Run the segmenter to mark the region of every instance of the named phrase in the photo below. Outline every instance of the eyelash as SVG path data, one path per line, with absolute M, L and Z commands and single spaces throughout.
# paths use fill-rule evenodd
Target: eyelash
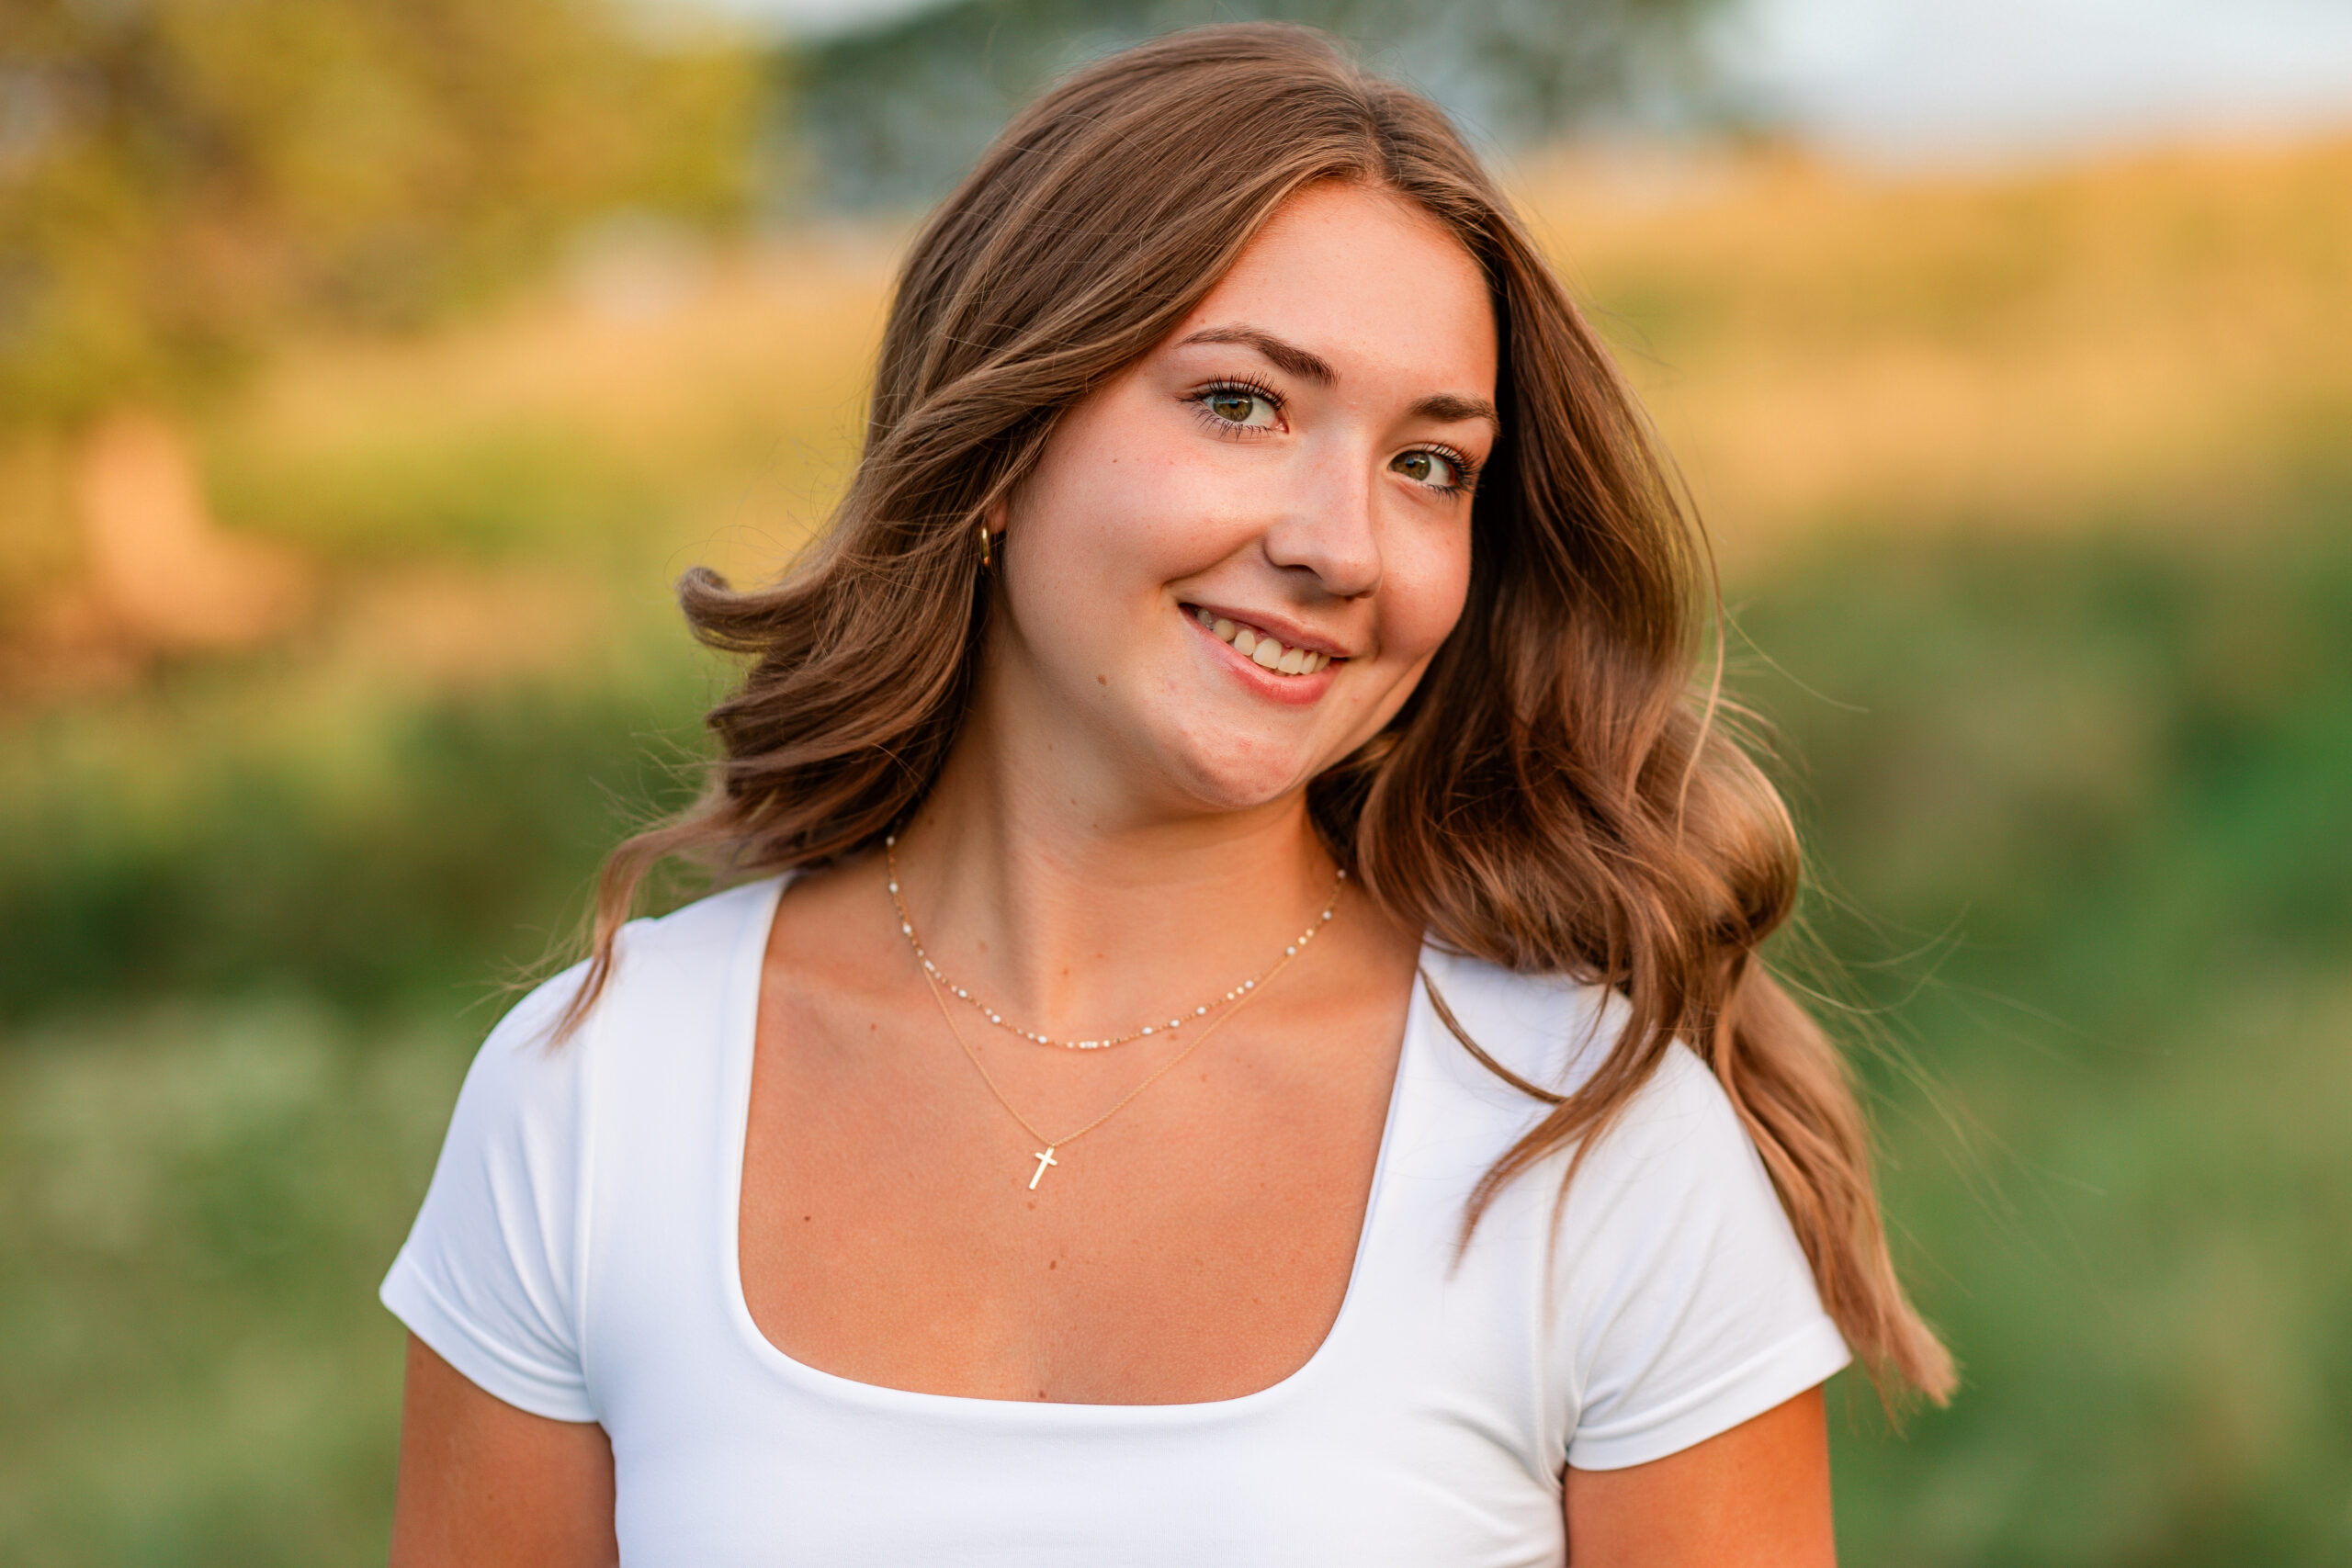
M 1246 377 L 1227 378 L 1204 387 L 1187 397 L 1201 422 L 1215 434 L 1229 439 L 1248 439 L 1259 431 L 1218 417 L 1208 409 L 1208 400 L 1220 393 L 1240 393 L 1263 398 L 1279 415 L 1284 405 L 1280 393 L 1263 382 Z M 1452 485 L 1423 485 L 1431 492 L 1450 498 L 1468 492 L 1474 488 L 1478 466 L 1459 450 L 1441 443 L 1427 443 L 1398 455 L 1402 457 L 1416 452 L 1431 453 L 1444 459 L 1460 478 Z
M 1455 483 L 1449 485 L 1430 485 L 1424 487 L 1436 493 L 1451 498 L 1469 492 L 1474 489 L 1478 470 L 1477 465 L 1458 450 L 1442 444 L 1425 444 L 1411 451 L 1432 454 L 1443 457 L 1452 467 L 1458 478 Z
M 1209 400 L 1220 394 L 1243 394 L 1263 398 L 1279 415 L 1283 407 L 1283 399 L 1272 388 L 1250 378 L 1228 378 L 1202 388 L 1188 398 L 1203 422 L 1217 434 L 1234 438 L 1247 438 L 1252 429 L 1217 417 L 1208 407 Z

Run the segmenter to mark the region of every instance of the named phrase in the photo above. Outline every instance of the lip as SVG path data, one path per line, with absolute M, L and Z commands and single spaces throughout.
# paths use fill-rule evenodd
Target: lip
M 1356 657 L 1353 651 L 1329 638 L 1320 636 L 1279 615 L 1243 610 L 1212 603 L 1193 601 L 1181 603 L 1180 608 L 1189 613 L 1204 609 L 1215 616 L 1256 628 L 1262 633 L 1271 633 L 1285 647 L 1330 655 L 1337 660 Z
M 1238 618 L 1213 605 L 1180 606 L 1182 620 L 1201 640 L 1210 654 L 1253 694 L 1283 705 L 1306 706 L 1316 703 L 1329 690 L 1339 670 L 1343 667 L 1343 657 L 1335 654 L 1333 662 L 1310 674 L 1285 676 L 1268 671 L 1202 626 L 1194 614 L 1194 608 L 1211 609 L 1229 618 Z M 1287 646 L 1313 647 L 1311 640 Z

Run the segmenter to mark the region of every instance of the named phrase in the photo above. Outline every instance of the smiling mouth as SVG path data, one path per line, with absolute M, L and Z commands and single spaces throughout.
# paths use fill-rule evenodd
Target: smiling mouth
M 1315 673 L 1331 663 L 1331 654 L 1283 645 L 1278 639 L 1248 625 L 1219 616 L 1205 609 L 1193 609 L 1191 614 L 1207 630 L 1269 672 L 1283 676 L 1301 676 Z

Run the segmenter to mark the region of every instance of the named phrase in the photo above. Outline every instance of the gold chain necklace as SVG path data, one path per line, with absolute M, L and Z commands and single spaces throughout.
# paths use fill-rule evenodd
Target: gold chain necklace
M 1047 1168 L 1058 1166 L 1057 1152 L 1104 1123 L 1187 1059 L 1297 955 L 1319 924 L 1331 919 L 1339 896 L 1337 886 L 1316 928 L 1312 928 L 1297 942 L 1286 945 L 1285 953 L 1260 976 L 1227 998 L 1216 1016 L 1202 1026 L 1187 1044 L 1102 1113 L 1073 1131 L 1056 1139 L 1040 1131 L 1011 1102 L 959 1028 L 946 1000 L 948 991 L 944 980 L 927 958 L 922 961 L 925 982 L 952 1035 L 998 1103 L 1032 1138 L 1046 1145 L 1031 1156 L 1037 1162 L 1026 1187 L 1035 1191 Z M 919 957 L 923 953 L 900 900 L 894 856 L 895 836 L 885 839 L 892 899 L 900 915 L 902 930 Z M 1343 885 L 1346 873 L 1341 869 L 1338 881 Z
M 1243 1000 L 1312 940 L 1323 924 L 1331 920 L 1348 873 L 1341 867 L 1337 873 L 1332 894 L 1315 922 L 1285 947 L 1284 954 L 1272 967 L 1228 990 L 1220 998 L 1168 1019 L 1165 1024 L 1147 1024 L 1125 1033 L 1100 1039 L 1054 1039 L 1010 1021 L 981 999 L 951 980 L 935 964 L 921 942 L 903 901 L 895 860 L 895 834 L 885 838 L 888 886 L 899 925 L 927 978 L 981 1014 L 989 1023 L 1037 1044 L 1077 1050 L 1108 1049 L 1164 1031 L 1173 1032 Z

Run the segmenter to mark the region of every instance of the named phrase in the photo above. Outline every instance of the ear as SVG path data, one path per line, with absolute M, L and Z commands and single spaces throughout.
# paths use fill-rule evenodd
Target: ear
M 987 507 L 983 514 L 983 521 L 990 533 L 994 535 L 1003 535 L 1008 525 L 1010 500 L 1009 494 L 1001 495 Z

